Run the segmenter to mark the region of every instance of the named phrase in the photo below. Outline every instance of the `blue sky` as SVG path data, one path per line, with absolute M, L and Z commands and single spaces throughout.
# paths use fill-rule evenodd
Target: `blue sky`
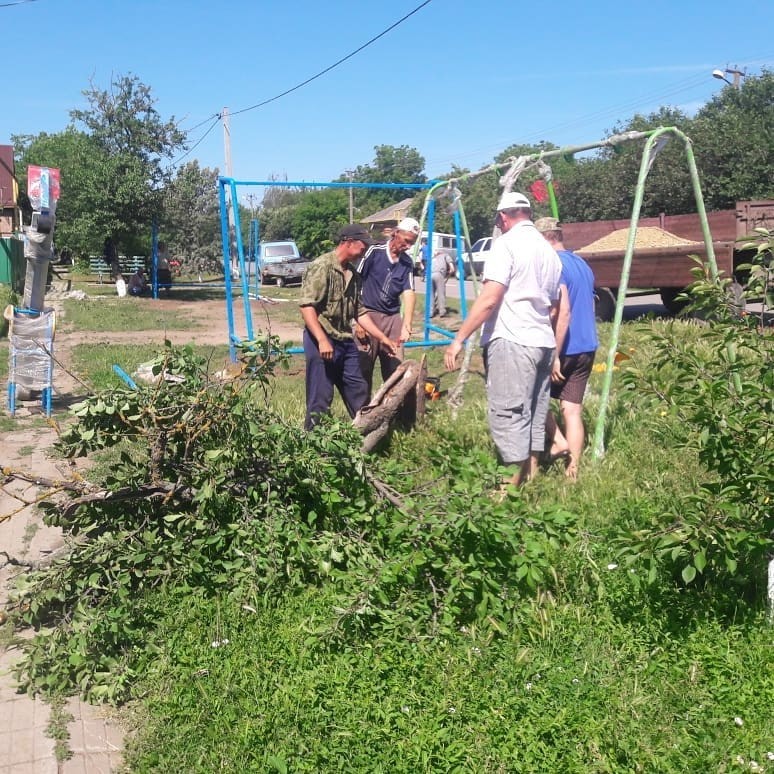
M 409 19 L 346 62 L 306 86 L 266 106 L 231 117 L 232 164 L 237 180 L 260 180 L 274 174 L 292 180 L 326 181 L 373 159 L 376 144 L 410 145 L 425 157 L 428 176 L 442 175 L 454 164 L 479 169 L 508 144 L 549 140 L 563 146 L 602 139 L 617 121 L 670 104 L 692 112 L 725 86 L 711 76 L 712 69 L 738 65 L 754 75 L 774 66 L 774 42 L 765 32 L 774 23 L 774 2 L 760 2 L 743 8 L 717 0 L 652 0 L 648 3 L 600 2 L 507 3 L 500 0 L 432 0 Z M 3 80 L 0 116 L 0 143 L 10 142 L 11 135 L 62 131 L 69 122 L 69 110 L 86 105 L 81 93 L 90 83 L 107 89 L 112 76 L 133 73 L 151 87 L 162 117 L 175 117 L 198 145 L 188 157 L 225 171 L 222 125 L 207 119 L 227 107 L 233 113 L 272 97 L 309 78 L 365 43 L 421 4 L 422 0 L 295 2 L 240 0 L 219 3 L 190 0 L 41 0 L 1 7 L 12 0 L 0 0 L 0 20 L 7 66 Z

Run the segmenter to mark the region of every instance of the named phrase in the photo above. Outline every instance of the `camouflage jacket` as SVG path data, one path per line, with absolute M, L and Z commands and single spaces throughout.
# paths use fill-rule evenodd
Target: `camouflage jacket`
M 361 303 L 362 279 L 350 263 L 340 264 L 335 252 L 329 252 L 320 256 L 309 265 L 303 277 L 299 307 L 312 306 L 317 313 L 321 326 L 330 337 L 340 341 L 353 339 L 352 324 L 364 311 Z M 345 275 L 345 269 L 350 269 L 351 275 L 348 284 Z

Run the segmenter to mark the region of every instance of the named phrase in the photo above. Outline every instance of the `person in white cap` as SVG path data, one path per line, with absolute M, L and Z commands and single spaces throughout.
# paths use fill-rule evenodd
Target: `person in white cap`
M 482 338 L 487 381 L 488 417 L 492 438 L 504 465 L 515 466 L 515 471 L 505 484 L 520 485 L 534 476 L 545 445 L 545 425 L 549 402 L 550 381 L 555 349 L 555 339 L 552 322 L 558 310 L 560 278 L 562 266 L 558 255 L 537 230 L 531 220 L 531 204 L 525 195 L 515 192 L 504 193 L 498 204 L 495 223 L 503 233 L 494 243 L 484 267 L 482 291 L 445 354 L 445 365 L 449 371 L 456 369 L 456 360 L 465 340 L 484 323 Z
M 419 223 L 414 218 L 404 218 L 397 225 L 386 244 L 373 246 L 367 251 L 358 268 L 363 281 L 363 304 L 373 322 L 390 340 L 398 344 L 397 351 L 392 352 L 366 333 L 361 326 L 356 326 L 355 333 L 361 345 L 361 365 L 370 393 L 376 359 L 380 360 L 382 377 L 385 381 L 396 369 L 404 356 L 403 344 L 411 337 L 415 300 L 412 257 L 407 252 L 417 241 L 420 231 Z M 401 302 L 404 309 L 401 316 Z

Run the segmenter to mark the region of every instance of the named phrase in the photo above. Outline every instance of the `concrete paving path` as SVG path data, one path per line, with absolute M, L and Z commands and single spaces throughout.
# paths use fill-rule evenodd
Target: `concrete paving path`
M 12 645 L 7 648 L 0 647 L 0 774 L 94 774 L 117 771 L 122 761 L 123 730 L 107 718 L 104 709 L 86 704 L 73 697 L 66 702 L 62 715 L 72 717 L 66 725 L 69 738 L 64 742 L 71 755 L 67 760 L 57 760 L 54 740 L 46 733 L 51 715 L 50 705 L 19 692 L 12 674 L 13 664 L 21 657 L 18 647 Z M 24 506 L 13 494 L 21 495 L 27 500 L 33 499 L 38 489 L 35 485 L 16 481 L 0 489 L 0 517 L 14 514 L 0 522 L 0 550 L 17 559 L 34 560 L 42 558 L 63 544 L 61 530 L 44 526 L 40 514 L 34 506 Z M 0 464 L 4 468 L 19 468 L 47 478 L 62 478 L 62 471 L 56 467 L 62 462 L 50 459 L 46 452 L 55 439 L 55 431 L 32 418 L 20 420 L 21 430 L 0 434 Z M 14 578 L 23 568 L 6 563 L 4 555 L 0 553 L 0 612 L 5 607 Z M 38 414 L 33 404 L 25 404 Z M 22 408 L 20 414 L 30 410 Z

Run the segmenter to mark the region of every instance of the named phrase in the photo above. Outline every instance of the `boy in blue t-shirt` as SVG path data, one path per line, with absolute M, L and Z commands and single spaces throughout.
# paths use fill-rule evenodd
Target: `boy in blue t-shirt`
M 553 439 L 549 454 L 549 460 L 566 458 L 566 475 L 575 481 L 585 439 L 585 432 L 582 419 L 582 402 L 598 345 L 595 314 L 594 276 L 590 266 L 579 256 L 565 248 L 560 224 L 556 218 L 540 218 L 534 224 L 558 254 L 562 264 L 560 309 L 555 331 L 557 347 L 552 376 L 551 396 L 558 399 L 565 426 L 564 435 L 558 427 L 552 413 L 549 411 L 546 424 L 546 436 Z

